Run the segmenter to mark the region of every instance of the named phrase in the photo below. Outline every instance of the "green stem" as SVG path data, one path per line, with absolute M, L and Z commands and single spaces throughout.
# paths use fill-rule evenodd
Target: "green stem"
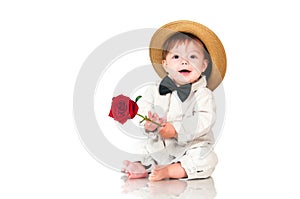
M 136 114 L 142 118 L 144 119 L 141 121 L 145 121 L 144 120 L 152 122 L 152 123 L 158 125 L 156 126 L 162 127 L 162 125 L 149 119 L 147 116 L 144 116 L 138 113 Z

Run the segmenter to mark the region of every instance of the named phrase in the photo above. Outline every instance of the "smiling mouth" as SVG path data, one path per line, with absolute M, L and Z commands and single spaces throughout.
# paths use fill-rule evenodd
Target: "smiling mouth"
M 178 72 L 184 75 L 186 75 L 190 73 L 192 71 L 185 69 L 181 70 Z

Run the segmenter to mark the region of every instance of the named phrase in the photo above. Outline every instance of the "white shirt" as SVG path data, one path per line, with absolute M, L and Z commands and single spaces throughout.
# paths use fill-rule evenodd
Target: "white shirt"
M 159 95 L 159 84 L 149 86 L 140 102 L 139 113 L 143 115 L 147 115 L 149 111 L 156 113 L 161 117 L 166 118 L 168 122 L 173 125 L 178 135 L 178 138 L 164 139 L 157 135 L 149 139 L 146 145 L 146 149 L 154 158 L 166 163 L 167 159 L 177 158 L 181 156 L 189 149 L 201 146 L 213 146 L 214 140 L 212 129 L 216 119 L 216 115 L 215 104 L 212 92 L 206 87 L 207 83 L 205 77 L 201 77 L 197 82 L 193 83 L 189 97 L 183 102 L 179 99 L 176 91 L 165 95 Z

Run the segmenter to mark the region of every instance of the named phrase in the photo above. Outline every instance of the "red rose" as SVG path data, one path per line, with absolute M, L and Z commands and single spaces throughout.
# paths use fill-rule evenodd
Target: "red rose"
M 112 100 L 111 109 L 109 115 L 111 117 L 122 124 L 123 124 L 129 119 L 131 119 L 135 117 L 137 113 L 139 108 L 137 104 L 128 97 L 123 95 L 118 95 L 120 96 L 113 97 Z

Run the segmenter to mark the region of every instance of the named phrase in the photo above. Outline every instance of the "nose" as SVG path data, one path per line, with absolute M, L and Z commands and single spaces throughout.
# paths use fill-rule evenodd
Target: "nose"
M 187 65 L 188 63 L 186 59 L 182 58 L 181 63 L 183 65 Z

